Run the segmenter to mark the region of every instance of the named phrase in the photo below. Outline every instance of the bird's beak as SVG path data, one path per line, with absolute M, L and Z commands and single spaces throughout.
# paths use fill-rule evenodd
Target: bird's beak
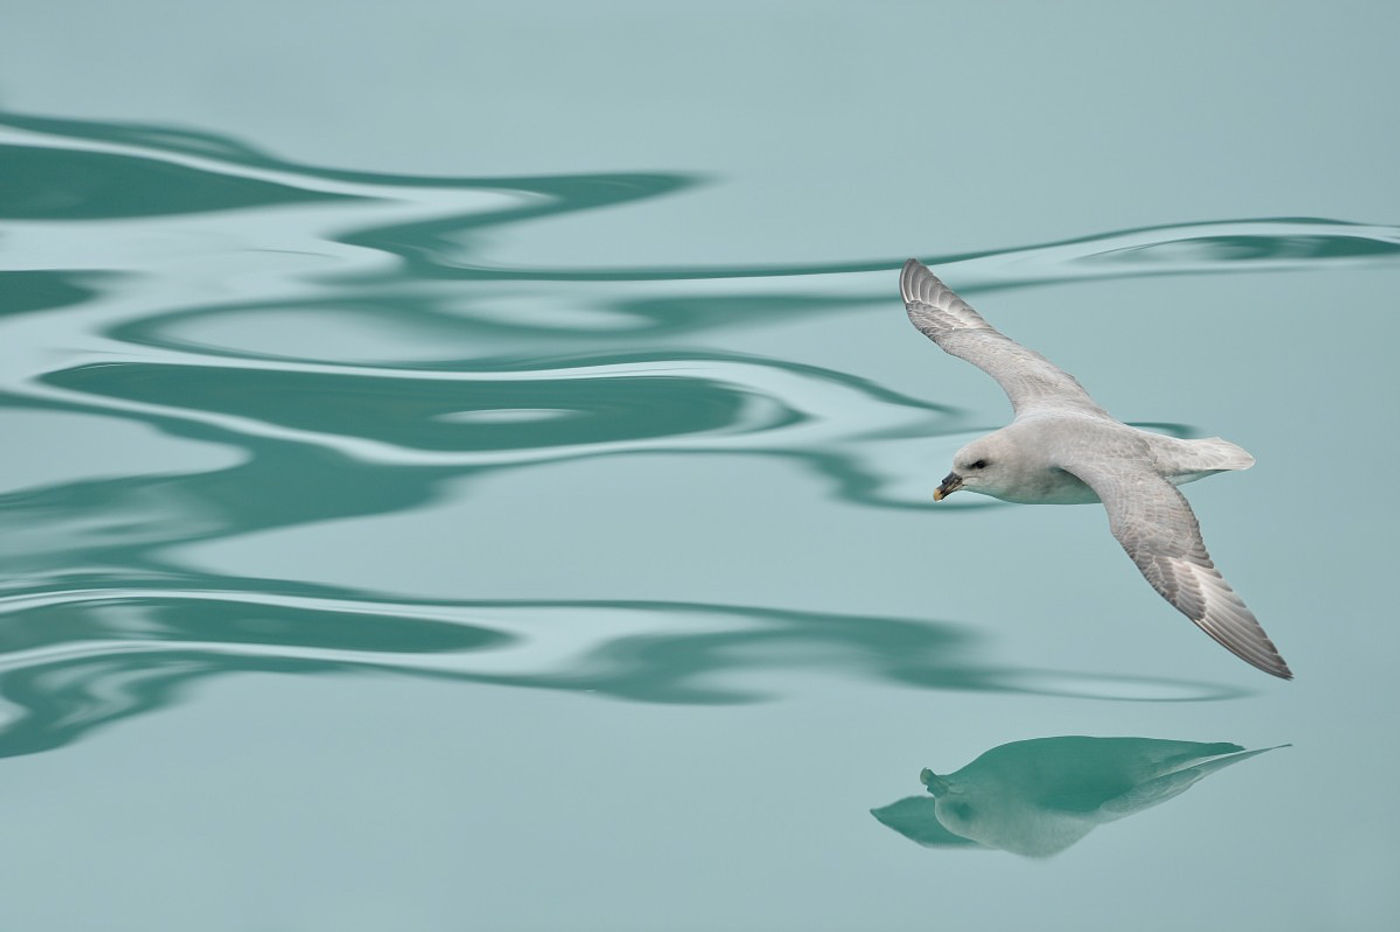
M 955 472 L 950 472 L 942 481 L 940 485 L 933 495 L 934 501 L 940 501 L 955 491 L 963 487 L 963 478 Z

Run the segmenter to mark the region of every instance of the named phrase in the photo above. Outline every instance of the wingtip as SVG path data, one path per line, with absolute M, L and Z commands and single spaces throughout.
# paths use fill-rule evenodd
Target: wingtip
M 1273 653 L 1265 660 L 1253 657 L 1240 656 L 1252 665 L 1266 673 L 1289 682 L 1294 679 L 1294 675 L 1288 665 L 1273 646 L 1272 641 L 1266 638 L 1266 643 Z
M 1251 661 L 1258 668 L 1278 678 L 1288 681 L 1293 679 L 1294 675 L 1287 663 L 1283 658 L 1274 644 L 1261 627 L 1258 632 L 1263 635 L 1264 643 L 1268 651 L 1268 656 L 1263 662 Z
M 900 278 L 900 287 L 903 300 L 906 305 L 920 299 L 921 295 L 919 286 L 921 281 L 925 276 L 932 279 L 933 273 L 925 265 L 915 258 L 909 258 L 903 265 Z
M 1231 649 L 1239 656 L 1258 669 L 1273 676 L 1286 681 L 1293 680 L 1294 674 L 1273 645 L 1272 641 L 1265 636 L 1264 642 L 1269 652 L 1267 656 L 1250 655 Z

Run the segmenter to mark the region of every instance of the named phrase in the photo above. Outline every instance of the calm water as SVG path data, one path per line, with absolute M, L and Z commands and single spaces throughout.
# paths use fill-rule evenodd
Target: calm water
M 1115 8 L 744 5 L 665 10 L 649 5 L 285 5 L 43 4 L 16 2 L 0 42 L 0 804 L 9 842 L 0 855 L 2 925 L 19 930 L 267 930 L 1391 929 L 1400 910 L 1393 604 L 1396 290 L 1400 285 L 1396 14 L 1374 9 L 1178 6 L 1154 14 Z M 962 495 L 936 507 L 929 496 L 957 446 L 1008 418 L 997 386 L 916 334 L 897 299 L 897 268 L 922 256 L 1001 328 L 1070 369 L 1118 417 L 1181 436 L 1225 435 L 1258 457 L 1256 468 L 1188 487 L 1217 562 L 1259 615 L 1299 678 L 1275 682 L 1216 647 L 1145 586 L 1093 507 L 1014 507 Z

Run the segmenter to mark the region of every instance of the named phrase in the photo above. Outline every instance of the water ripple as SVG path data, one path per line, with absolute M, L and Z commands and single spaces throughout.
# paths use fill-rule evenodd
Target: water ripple
M 288 162 L 216 135 L 137 125 L 66 120 L 0 112 L 0 138 L 11 143 L 0 151 L 12 183 L 0 188 L 0 216 L 49 221 L 93 217 L 154 217 L 328 200 L 347 211 L 334 234 L 318 229 L 314 237 L 397 257 L 396 266 L 374 266 L 375 275 L 421 283 L 436 279 L 612 281 L 692 280 L 836 275 L 897 270 L 905 255 L 827 263 L 771 265 L 620 268 L 529 268 L 484 264 L 473 258 L 485 243 L 480 232 L 520 222 L 673 195 L 702 183 L 700 176 L 674 172 L 481 178 L 434 178 L 347 171 Z M 966 290 L 1134 275 L 1231 270 L 1243 267 L 1292 268 L 1340 260 L 1393 262 L 1400 254 L 1400 227 L 1323 218 L 1278 217 L 1151 225 L 1034 244 L 921 258 L 940 266 L 968 264 Z M 383 216 L 404 215 L 365 226 L 352 219 L 368 208 Z M 329 216 L 319 209 L 300 215 L 318 227 Z M 995 270 L 995 281 L 979 282 L 977 271 Z M 277 211 L 283 227 L 294 219 Z
M 96 727 L 169 704 L 194 680 L 231 671 L 377 671 L 511 687 L 566 690 L 648 702 L 723 703 L 763 698 L 755 683 L 797 666 L 912 688 L 1154 699 L 1234 696 L 1214 685 L 985 664 L 972 632 L 952 623 L 701 602 L 470 600 L 428 604 L 393 593 L 335 592 L 297 582 L 193 575 L 168 557 L 183 544 L 431 505 L 448 483 L 543 463 L 638 454 L 760 456 L 825 478 L 831 495 L 859 508 L 928 509 L 935 468 L 980 425 L 954 407 L 905 395 L 868 372 L 842 372 L 827 356 L 754 351 L 748 335 L 796 332 L 892 306 L 890 276 L 906 256 L 855 257 L 836 263 L 574 267 L 527 263 L 530 222 L 690 195 L 710 180 L 678 171 L 433 179 L 298 165 L 213 133 L 52 118 L 0 113 L 0 404 L 22 421 L 47 418 L 65 467 L 1 492 L 0 689 L 14 713 L 0 729 L 0 755 L 60 747 Z M 1149 226 L 930 258 L 971 293 L 1068 281 L 1390 263 L 1400 257 L 1400 227 L 1313 218 L 1265 218 Z M 101 422 L 135 426 L 204 452 L 188 461 L 166 463 L 167 447 L 145 445 L 154 462 L 103 469 Z M 952 504 L 939 515 L 996 504 Z
M 774 698 L 775 674 L 814 667 L 835 675 L 884 681 L 909 688 L 1148 700 L 1202 700 L 1234 697 L 1238 691 L 1200 682 L 1000 667 L 979 660 L 978 639 L 968 628 L 944 622 L 689 602 L 623 601 L 384 602 L 341 593 L 311 595 L 131 587 L 84 590 L 50 590 L 0 597 L 0 694 L 12 708 L 0 728 L 0 757 L 60 748 L 94 729 L 166 706 L 199 679 L 235 672 L 377 672 L 517 688 L 559 690 L 648 703 L 731 704 Z

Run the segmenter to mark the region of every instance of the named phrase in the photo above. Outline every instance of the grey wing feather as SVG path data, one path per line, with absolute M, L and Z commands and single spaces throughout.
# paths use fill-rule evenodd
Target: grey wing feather
M 968 361 L 994 378 L 1007 394 L 1017 414 L 1038 408 L 1071 409 L 1107 416 L 1075 379 L 1039 354 L 1020 345 L 993 328 L 971 307 L 921 263 L 910 258 L 903 267 L 900 282 L 902 296 L 912 323 L 948 353 Z
M 1103 502 L 1108 512 L 1110 529 L 1154 589 L 1216 641 L 1247 662 L 1275 676 L 1291 680 L 1293 674 L 1257 620 L 1216 569 L 1204 545 L 1197 520 L 1184 497 L 1174 486 L 1144 465 L 1114 458 L 1092 463 L 1067 462 L 1061 466 L 1088 484 Z

